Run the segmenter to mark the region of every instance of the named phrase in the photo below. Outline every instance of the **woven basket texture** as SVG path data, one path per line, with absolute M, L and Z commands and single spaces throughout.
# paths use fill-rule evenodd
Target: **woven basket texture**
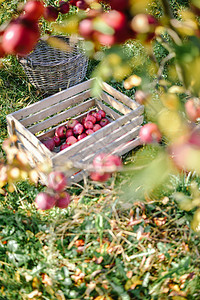
M 40 40 L 33 51 L 27 56 L 19 60 L 28 78 L 30 83 L 38 89 L 46 92 L 47 93 L 51 93 L 65 89 L 75 85 L 81 82 L 84 78 L 86 74 L 88 63 L 88 57 L 84 54 L 83 43 L 82 39 L 73 40 L 68 37 L 60 36 L 55 37 L 64 40 L 69 46 L 71 51 L 64 51 L 54 47 L 51 47 L 46 41 Z

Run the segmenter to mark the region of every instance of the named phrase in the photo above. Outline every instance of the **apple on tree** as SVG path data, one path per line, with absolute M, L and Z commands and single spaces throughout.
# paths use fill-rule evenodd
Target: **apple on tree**
M 106 181 L 111 177 L 113 170 L 111 171 L 105 171 L 106 168 L 114 169 L 122 166 L 122 161 L 120 157 L 116 155 L 109 155 L 105 153 L 102 153 L 94 157 L 92 164 L 95 170 L 90 173 L 90 178 L 94 181 L 98 181 L 102 182 Z
M 63 172 L 57 171 L 51 171 L 53 172 L 49 173 L 47 180 L 48 183 L 47 186 L 57 192 L 59 192 L 64 191 L 67 185 L 67 179 Z

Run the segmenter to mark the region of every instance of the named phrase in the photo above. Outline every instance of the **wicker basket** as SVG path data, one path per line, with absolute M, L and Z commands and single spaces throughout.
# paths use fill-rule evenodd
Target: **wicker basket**
M 51 46 L 46 42 L 42 40 L 39 41 L 33 52 L 26 57 L 19 60 L 31 84 L 38 89 L 46 92 L 47 93 L 53 93 L 67 88 L 75 85 L 81 82 L 84 78 L 86 74 L 88 63 L 88 59 L 84 53 L 83 46 L 83 42 L 80 38 L 75 42 L 68 37 L 60 36 L 55 37 L 64 40 L 69 46 L 71 51 L 63 51 Z

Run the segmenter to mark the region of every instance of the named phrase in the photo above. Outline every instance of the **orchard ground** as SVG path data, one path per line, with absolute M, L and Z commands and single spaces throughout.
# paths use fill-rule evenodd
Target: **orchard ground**
M 190 196 L 195 188 L 194 181 L 199 189 L 200 179 L 191 173 L 183 175 L 177 173 L 164 184 L 139 200 L 133 195 L 129 196 L 129 201 L 123 200 L 124 186 L 129 187 L 134 177 L 137 183 L 137 171 L 129 173 L 118 173 L 105 183 L 95 184 L 88 180 L 68 188 L 72 201 L 67 209 L 54 208 L 44 212 L 36 209 L 34 202 L 35 196 L 46 188 L 39 184 L 35 186 L 26 181 L 17 183 L 15 190 L 12 194 L 6 188 L 6 194 L 0 196 L 0 299 L 94 299 L 98 300 L 111 299 L 120 299 L 124 300 L 133 299 L 170 299 L 174 300 L 193 299 L 200 299 L 200 256 L 199 235 L 190 228 L 195 210 L 186 211 L 178 205 L 177 195 L 185 195 L 185 199 Z M 0 80 L 1 126 L 0 139 L 1 145 L 7 137 L 6 115 L 44 98 L 45 95 L 33 88 L 27 80 L 23 71 L 16 58 L 10 56 L 3 61 L 3 65 L 0 71 Z M 153 160 L 157 153 L 155 148 L 148 146 L 135 149 L 127 154 L 123 158 L 124 165 L 137 165 L 138 160 L 147 161 Z M 113 80 L 108 83 L 132 98 L 136 90 L 126 91 L 121 83 Z M 161 60 L 166 54 L 162 47 L 156 44 L 155 53 Z M 85 79 L 89 79 L 97 61 L 90 60 L 87 75 Z M 133 49 L 139 56 L 140 50 L 134 44 Z M 131 50 L 127 46 L 127 53 Z M 0 155 L 5 156 L 2 150 Z

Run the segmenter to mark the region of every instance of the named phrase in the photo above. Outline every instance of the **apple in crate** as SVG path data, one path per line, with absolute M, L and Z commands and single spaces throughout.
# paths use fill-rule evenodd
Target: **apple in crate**
M 84 129 L 83 125 L 81 123 L 77 123 L 74 127 L 73 129 L 73 133 L 76 135 L 79 135 L 83 133 Z
M 85 120 L 84 125 L 85 129 L 92 129 L 94 125 L 92 121 L 88 120 Z
M 93 128 L 94 133 L 95 132 L 100 129 L 102 128 L 100 124 L 96 123 Z
M 106 116 L 106 114 L 104 110 L 98 110 L 98 112 L 97 113 L 101 115 L 101 118 L 105 118 Z
M 70 137 L 68 136 L 73 136 L 73 131 L 70 127 L 68 130 L 67 128 L 66 134 L 66 138 Z
M 72 145 L 78 141 L 76 138 L 77 137 L 71 136 L 69 136 L 66 140 L 66 144 L 70 146 L 71 145 Z
M 67 192 L 63 192 L 61 193 L 57 196 L 57 200 L 55 206 L 64 209 L 62 208 L 67 208 L 70 203 L 71 199 L 70 200 L 70 196 Z
M 88 114 L 86 117 L 85 122 L 87 121 L 91 121 L 94 125 L 96 122 L 97 121 L 95 116 L 91 114 Z
M 55 145 L 55 147 L 57 147 L 61 144 L 61 140 L 58 136 L 54 136 L 53 138 Z
M 86 133 L 84 133 L 80 134 L 77 138 L 78 142 L 79 141 L 84 138 L 88 136 L 87 135 Z
M 67 129 L 65 125 L 62 125 L 58 127 L 55 129 L 55 136 L 57 136 L 61 139 L 64 139 L 66 137 L 66 133 Z
M 60 147 L 60 151 L 61 151 L 69 147 L 71 145 L 69 145 L 65 143 L 64 145 L 63 143 Z
M 57 171 L 51 171 L 53 172 L 49 173 L 47 180 L 48 183 L 47 186 L 57 192 L 61 192 L 64 191 L 67 185 L 67 179 L 63 172 Z
M 110 121 L 106 118 L 102 118 L 99 123 L 101 127 L 103 127 L 110 123 Z
M 101 113 L 95 112 L 92 113 L 92 114 L 96 119 L 97 123 L 98 122 L 102 119 Z
M 41 142 L 51 151 L 53 151 L 55 147 L 55 143 L 53 138 L 47 137 L 41 140 Z
M 36 196 L 35 203 L 37 208 L 43 210 L 47 210 L 53 208 L 56 202 L 56 200 L 54 196 L 52 196 L 49 194 L 45 192 L 41 192 Z
M 91 129 L 88 129 L 85 131 L 86 135 L 90 135 L 94 133 L 95 132 Z
M 78 120 L 74 119 L 72 119 L 68 121 L 67 124 L 67 128 L 69 128 L 73 129 L 75 125 L 79 123 Z

